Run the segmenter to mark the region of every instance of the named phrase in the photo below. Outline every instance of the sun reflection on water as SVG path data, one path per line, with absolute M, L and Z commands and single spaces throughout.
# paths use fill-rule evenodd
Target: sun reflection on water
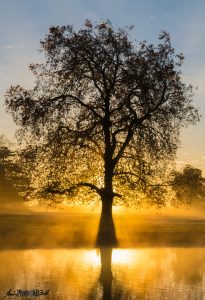
M 205 293 L 205 248 L 142 248 L 138 249 L 40 249 L 0 251 L 0 260 L 1 264 L 0 273 L 0 297 L 3 296 L 3 291 L 10 288 L 15 289 L 31 289 L 35 288 L 44 289 L 49 289 L 51 294 L 49 300 L 57 300 L 74 299 L 78 300 L 91 299 L 91 294 L 96 299 L 102 299 L 103 289 L 121 299 L 129 299 L 129 297 L 138 295 L 139 299 L 178 299 L 182 300 L 193 299 L 204 299 Z
M 136 258 L 136 250 L 132 251 L 134 250 L 120 249 L 114 249 L 112 252 L 112 263 L 115 264 L 126 264 L 133 263 L 133 258 L 137 259 Z
M 138 261 L 142 261 L 144 255 L 143 251 L 131 249 L 112 249 L 112 252 L 111 261 L 113 265 L 124 264 L 130 264 L 135 263 L 135 265 Z M 85 250 L 84 253 L 84 262 L 87 263 L 89 263 L 88 262 L 97 267 L 101 266 L 100 251 L 99 249 L 95 249 L 93 250 Z

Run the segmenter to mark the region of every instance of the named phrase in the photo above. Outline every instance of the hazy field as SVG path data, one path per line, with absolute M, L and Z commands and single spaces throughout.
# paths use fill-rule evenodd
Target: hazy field
M 51 213 L 32 213 L 10 214 L 0 214 L 0 249 L 59 248 L 91 248 L 95 246 L 95 242 L 99 221 L 99 213 L 94 212 L 64 213 Z M 201 217 L 185 216 L 142 215 L 132 214 L 114 214 L 117 235 L 119 243 L 119 247 L 125 248 L 130 247 L 159 247 L 163 246 L 172 247 L 178 247 L 205 246 L 205 219 Z

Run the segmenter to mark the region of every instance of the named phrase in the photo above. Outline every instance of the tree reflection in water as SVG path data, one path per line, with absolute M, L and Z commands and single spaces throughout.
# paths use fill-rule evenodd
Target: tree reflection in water
M 117 284 L 117 280 L 113 277 L 112 268 L 112 254 L 113 248 L 117 248 L 118 244 L 115 227 L 112 214 L 107 213 L 107 211 L 102 210 L 101 215 L 97 236 L 96 243 L 96 247 L 100 249 L 100 254 L 101 268 L 100 275 L 96 283 L 91 290 L 88 296 L 88 300 L 94 299 L 98 299 L 109 300 L 114 299 L 118 300 L 123 299 L 128 299 L 127 296 L 128 291 L 127 291 L 122 288 L 122 284 Z M 98 287 L 99 283 L 101 288 L 99 292 Z
M 101 271 L 99 281 L 102 285 L 103 291 L 103 300 L 105 299 L 109 300 L 111 299 L 112 287 L 113 276 L 112 271 L 112 248 L 102 248 L 100 249 L 101 263 Z
M 102 247 L 104 248 L 100 248 L 100 252 L 101 268 L 100 275 L 97 281 L 93 286 L 87 298 L 87 300 L 98 300 L 96 299 L 103 300 L 116 300 L 129 299 L 132 297 L 132 293 L 124 287 L 123 288 L 122 283 L 118 282 L 116 278 L 114 276 L 113 278 L 112 267 L 112 256 L 113 248 L 109 247 Z

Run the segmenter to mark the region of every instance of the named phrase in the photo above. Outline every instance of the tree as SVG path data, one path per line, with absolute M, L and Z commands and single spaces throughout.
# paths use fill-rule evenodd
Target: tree
M 174 178 L 173 179 L 173 189 L 176 194 L 177 202 L 181 201 L 180 202 L 188 204 L 194 204 L 194 203 L 199 205 L 204 199 L 205 195 L 205 180 L 202 176 L 202 171 L 189 165 L 186 165 L 181 172 L 177 171 L 173 173 Z
M 100 197 L 102 204 L 101 222 L 113 227 L 112 212 L 113 199 L 126 199 L 127 194 L 132 195 L 129 200 L 134 198 L 135 192 L 139 190 L 144 193 L 156 194 L 156 185 L 153 181 L 153 175 L 158 167 L 164 162 L 174 158 L 178 146 L 180 129 L 184 126 L 196 123 L 199 118 L 198 113 L 192 104 L 192 85 L 187 86 L 182 80 L 180 68 L 183 61 L 183 54 L 176 55 L 168 33 L 162 32 L 159 37 L 159 44 L 155 46 L 145 41 L 137 44 L 129 39 L 129 29 L 122 29 L 114 30 L 109 21 L 93 24 L 87 19 L 84 27 L 78 31 L 74 30 L 72 26 L 62 26 L 50 27 L 49 34 L 41 42 L 41 46 L 46 58 L 46 62 L 41 64 L 32 64 L 30 68 L 36 79 L 34 88 L 29 90 L 25 89 L 20 86 L 12 86 L 6 95 L 6 102 L 7 108 L 21 129 L 20 133 L 22 140 L 26 139 L 38 149 L 37 157 L 41 157 L 47 171 L 42 171 L 49 181 L 46 192 L 71 195 L 76 191 L 81 195 L 81 191 L 91 191 Z
M 4 210 L 6 209 L 15 208 L 13 209 L 19 208 L 23 206 L 23 201 L 24 197 L 28 191 L 27 188 L 29 185 L 29 179 L 25 175 L 22 167 L 19 163 L 18 158 L 18 153 L 10 149 L 6 140 L 3 136 L 0 136 L 0 208 Z

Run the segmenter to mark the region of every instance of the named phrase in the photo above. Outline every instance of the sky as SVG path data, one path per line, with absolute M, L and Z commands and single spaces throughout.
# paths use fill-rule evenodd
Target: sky
M 139 42 L 145 40 L 156 44 L 158 36 L 161 30 L 165 30 L 170 33 L 171 37 L 172 43 L 177 53 L 183 52 L 185 59 L 182 69 L 184 81 L 191 84 L 197 88 L 195 92 L 194 101 L 195 106 L 198 107 L 201 115 L 201 121 L 197 125 L 184 129 L 181 135 L 181 145 L 178 151 L 176 163 L 180 169 L 186 164 L 190 164 L 195 167 L 202 169 L 205 175 L 205 17 L 205 0 L 99 0 L 0 0 L 0 134 L 6 135 L 10 140 L 14 140 L 14 134 L 16 127 L 10 116 L 5 112 L 4 97 L 7 89 L 12 85 L 20 84 L 24 87 L 28 88 L 32 87 L 34 79 L 28 67 L 30 63 L 37 63 L 42 61 L 42 53 L 39 51 L 40 47 L 40 40 L 43 39 L 48 32 L 48 28 L 52 25 L 72 25 L 78 30 L 87 18 L 93 21 L 98 21 L 109 19 L 115 28 L 133 25 L 132 38 Z

